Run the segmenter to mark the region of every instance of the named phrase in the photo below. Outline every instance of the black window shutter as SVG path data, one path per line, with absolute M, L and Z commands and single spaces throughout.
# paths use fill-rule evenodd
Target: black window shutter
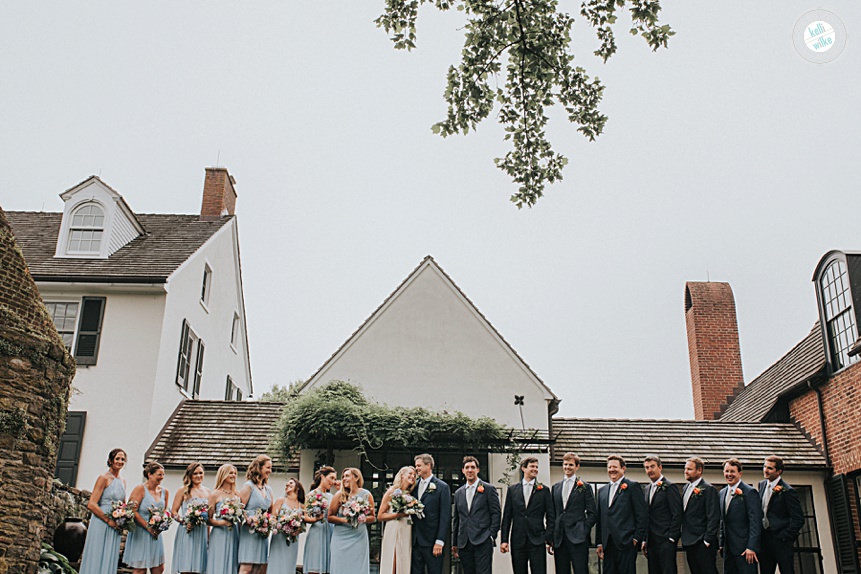
M 201 382 L 205 347 L 203 341 L 199 339 L 197 346 L 198 347 L 194 375 L 194 383 L 193 387 L 192 398 L 198 398 L 199 395 Z
M 826 483 L 826 487 L 832 528 L 838 564 L 838 569 L 841 574 L 858 574 L 859 570 L 858 561 L 855 546 L 855 536 L 848 492 L 846 474 L 840 474 L 829 478 Z
M 76 481 L 86 417 L 86 411 L 70 411 L 67 416 L 66 427 L 64 432 L 60 439 L 58 451 L 58 457 L 54 476 L 69 486 L 76 486 Z
M 186 320 L 183 319 L 181 330 L 178 358 L 177 373 L 175 383 L 179 386 L 187 390 L 188 384 L 189 358 L 190 353 L 189 344 L 189 326 Z
M 102 324 L 106 299 L 102 297 L 83 297 L 77 339 L 75 347 L 75 358 L 78 365 L 95 365 L 97 361 Z

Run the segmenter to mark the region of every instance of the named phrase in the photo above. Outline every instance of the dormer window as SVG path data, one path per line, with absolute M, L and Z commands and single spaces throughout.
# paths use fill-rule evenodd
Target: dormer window
M 68 253 L 73 254 L 92 254 L 96 255 L 100 254 L 104 228 L 105 215 L 101 207 L 94 203 L 88 203 L 74 210 L 69 230 Z
M 857 319 L 853 297 L 853 271 L 860 271 L 848 263 L 858 263 L 855 255 L 838 252 L 832 252 L 821 260 L 814 278 L 817 286 L 817 294 L 820 304 L 820 315 L 828 358 L 832 371 L 837 371 L 857 361 L 859 356 L 850 352 L 858 339 Z

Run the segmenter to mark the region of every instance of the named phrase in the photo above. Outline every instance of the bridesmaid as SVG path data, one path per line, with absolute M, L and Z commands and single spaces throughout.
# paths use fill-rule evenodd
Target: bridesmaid
M 332 528 L 328 521 L 328 510 L 320 518 L 307 517 L 306 520 L 310 525 L 307 531 L 303 556 L 303 569 L 310 574 L 329 574 L 331 532 Z M 326 498 L 328 504 L 331 504 L 332 496 L 329 492 L 337 478 L 336 470 L 330 466 L 322 466 L 315 473 L 309 497 L 321 494 Z
M 198 524 L 192 530 L 180 523 L 177 528 L 175 537 L 172 564 L 173 572 L 184 574 L 203 574 L 206 569 L 208 529 L 206 524 Z M 188 465 L 183 478 L 183 488 L 176 493 L 171 511 L 175 518 L 185 517 L 188 511 L 188 504 L 207 504 L 211 492 L 202 485 L 204 478 L 204 468 L 201 463 L 196 462 Z
M 246 481 L 240 490 L 240 498 L 245 507 L 246 513 L 250 516 L 256 513 L 259 508 L 271 513 L 272 509 L 273 497 L 271 489 L 267 483 L 272 471 L 272 463 L 271 458 L 265 455 L 260 455 L 253 460 L 246 473 Z M 251 531 L 248 527 L 242 527 L 239 533 L 239 574 L 265 574 L 268 560 L 268 539 Z
M 331 544 L 331 559 L 330 570 L 331 574 L 369 574 L 370 567 L 369 544 L 367 525 L 375 520 L 374 509 L 374 502 L 371 493 L 363 488 L 363 477 L 358 468 L 348 468 L 343 471 L 341 490 L 334 495 L 332 503 L 329 509 L 329 521 L 335 524 Z M 355 528 L 350 525 L 349 521 L 343 514 L 342 507 L 352 501 L 359 498 L 364 499 L 370 504 L 370 512 L 365 523 L 361 523 Z
M 210 517 L 208 523 L 212 527 L 208 547 L 206 570 L 206 574 L 232 574 L 238 571 L 238 557 L 239 525 L 234 525 L 229 521 L 217 518 L 226 500 L 233 500 L 239 503 L 239 493 L 236 489 L 237 469 L 233 465 L 223 464 L 217 472 L 215 488 L 210 495 L 209 500 Z
M 116 501 L 125 501 L 125 481 L 119 475 L 127 460 L 127 455 L 122 449 L 116 448 L 110 451 L 107 461 L 108 471 L 98 477 L 87 506 L 94 518 L 90 522 L 81 561 L 80 574 L 116 574 L 119 562 L 119 555 L 121 539 L 121 531 L 111 516 L 112 503 Z
M 145 483 L 134 487 L 128 501 L 137 503 L 135 514 L 136 526 L 128 534 L 122 561 L 132 568 L 134 574 L 146 574 L 148 569 L 153 574 L 162 574 L 164 570 L 164 547 L 158 530 L 148 525 L 151 515 L 150 507 L 154 507 L 163 512 L 167 505 L 169 494 L 167 490 L 161 486 L 164 476 L 164 469 L 162 465 L 156 462 L 148 462 L 144 469 Z
M 386 491 L 381 502 L 379 513 L 377 517 L 378 521 L 389 521 L 384 530 L 381 547 L 380 574 L 409 574 L 411 567 L 412 528 L 406 513 L 393 513 L 390 507 L 393 495 L 398 489 L 404 494 L 410 494 L 416 483 L 416 472 L 413 466 L 404 466 L 397 473 L 390 488 Z
M 267 574 L 295 574 L 298 555 L 298 540 L 288 543 L 283 535 L 275 534 L 270 539 L 269 561 L 267 570 Z M 276 500 L 272 511 L 277 517 L 292 511 L 298 511 L 304 517 L 305 492 L 301 483 L 291 478 L 285 486 L 285 496 Z

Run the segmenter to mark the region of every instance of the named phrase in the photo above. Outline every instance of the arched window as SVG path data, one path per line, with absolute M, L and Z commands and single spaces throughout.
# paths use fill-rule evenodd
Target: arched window
M 858 337 L 855 315 L 852 305 L 852 295 L 850 289 L 850 283 L 846 265 L 842 258 L 834 258 L 823 270 L 818 280 L 828 349 L 833 370 L 838 370 L 858 360 L 858 355 L 850 356 L 849 352 Z
M 88 203 L 76 209 L 72 215 L 67 252 L 75 254 L 96 254 L 100 253 L 104 229 L 104 213 L 100 206 L 94 203 Z

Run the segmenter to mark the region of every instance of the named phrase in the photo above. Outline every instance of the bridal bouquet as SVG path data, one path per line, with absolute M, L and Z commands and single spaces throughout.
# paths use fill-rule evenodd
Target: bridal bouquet
M 391 501 L 391 508 L 393 513 L 402 513 L 407 514 L 407 523 L 413 524 L 413 517 L 420 519 L 424 518 L 424 506 L 422 502 L 415 497 L 407 493 L 405 493 L 400 489 L 395 489 L 392 494 Z
M 305 503 L 305 510 L 309 517 L 318 519 L 326 514 L 329 504 L 327 499 L 322 492 L 311 492 L 309 495 Z
M 168 530 L 173 521 L 173 517 L 168 509 L 159 507 L 151 506 L 149 507 L 150 517 L 148 523 L 151 530 L 158 533 Z
M 292 509 L 286 512 L 279 513 L 276 523 L 275 532 L 284 536 L 288 546 L 297 540 L 299 535 L 305 531 L 305 523 L 303 519 L 304 514 L 302 509 Z
M 277 525 L 277 518 L 264 509 L 259 509 L 252 515 L 248 515 L 246 519 L 250 531 L 262 537 L 268 537 L 270 533 L 276 529 Z
M 208 503 L 197 498 L 196 501 L 191 501 L 187 504 L 186 513 L 181 522 L 185 525 L 186 529 L 190 531 L 198 526 L 206 523 L 209 517 L 209 512 Z
M 223 500 L 221 509 L 218 512 L 216 518 L 227 521 L 229 522 L 228 529 L 232 529 L 232 526 L 241 524 L 245 520 L 244 506 L 238 498 L 227 498 Z
M 368 499 L 364 497 L 356 497 L 343 504 L 341 508 L 343 517 L 345 517 L 353 528 L 357 528 L 359 524 L 364 524 L 372 511 L 370 503 Z
M 134 514 L 137 504 L 133 501 L 126 502 L 120 500 L 112 501 L 112 509 L 109 518 L 113 519 L 119 529 L 130 530 L 135 526 Z

